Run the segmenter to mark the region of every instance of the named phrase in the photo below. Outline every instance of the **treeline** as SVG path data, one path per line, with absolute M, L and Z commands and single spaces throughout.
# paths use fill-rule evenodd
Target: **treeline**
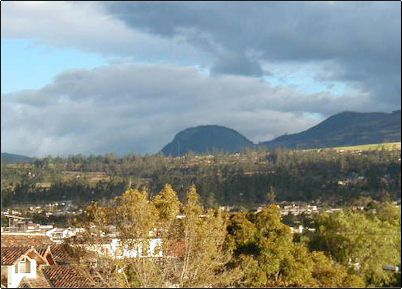
M 340 153 L 334 150 L 314 150 L 310 151 L 277 149 L 273 151 L 257 151 L 247 150 L 238 154 L 217 153 L 210 156 L 196 156 L 190 153 L 183 157 L 176 158 L 164 157 L 160 155 L 143 156 L 129 155 L 122 158 L 112 154 L 101 156 L 88 156 L 76 155 L 65 158 L 49 157 L 37 160 L 31 165 L 27 164 L 21 165 L 2 164 L 2 200 L 5 205 L 23 201 L 71 199 L 80 202 L 112 197 L 121 194 L 127 187 L 146 189 L 153 195 L 160 191 L 165 183 L 170 183 L 177 189 L 180 199 L 184 198 L 185 188 L 192 184 L 196 185 L 205 205 L 212 207 L 219 205 L 239 205 L 248 206 L 266 203 L 268 189 L 273 190 L 277 201 L 302 201 L 319 200 L 341 204 L 353 201 L 363 195 L 378 199 L 391 199 L 400 198 L 401 185 L 400 150 L 382 150 Z M 102 172 L 110 178 L 94 183 L 84 174 L 88 172 Z M 81 179 L 65 179 L 65 171 L 81 174 Z M 44 188 L 36 184 L 46 182 L 50 185 Z
M 46 188 L 37 187 L 33 181 L 25 180 L 20 183 L 16 183 L 15 187 L 7 187 L 2 189 L 2 204 L 6 207 L 13 204 L 30 203 L 42 203 L 48 201 L 70 200 L 77 204 L 85 204 L 93 200 L 108 199 L 121 194 L 127 187 L 127 182 L 118 178 L 115 178 L 109 181 L 100 181 L 93 185 L 84 180 L 57 181 Z
M 112 233 L 119 237 L 121 248 L 136 248 L 135 240 L 143 240 L 149 238 L 149 233 L 156 228 L 159 233 L 158 237 L 163 240 L 160 250 L 170 258 L 130 258 L 118 259 L 113 256 L 95 255 L 93 251 L 81 249 L 75 252 L 81 266 L 85 266 L 85 261 L 97 260 L 96 270 L 101 274 L 110 287 L 254 287 L 381 287 L 400 286 L 400 273 L 385 270 L 386 266 L 400 266 L 400 226 L 401 219 L 400 210 L 389 203 L 378 204 L 373 208 L 358 212 L 346 211 L 338 213 L 318 215 L 314 217 L 314 231 L 296 238 L 291 232 L 289 227 L 282 222 L 279 209 L 276 205 L 268 205 L 257 213 L 247 213 L 243 212 L 231 214 L 215 209 L 204 209 L 195 187 L 191 186 L 187 191 L 183 202 L 180 201 L 177 194 L 170 185 L 166 185 L 159 194 L 152 197 L 145 191 L 131 189 L 106 204 L 95 202 L 88 206 L 81 218 L 76 220 L 76 225 L 86 229 L 83 233 L 69 240 L 70 245 L 84 245 L 73 248 L 90 248 L 99 244 L 106 234 Z M 171 255 L 177 251 L 177 244 L 182 244 L 178 253 Z M 176 218 L 181 213 L 184 218 Z

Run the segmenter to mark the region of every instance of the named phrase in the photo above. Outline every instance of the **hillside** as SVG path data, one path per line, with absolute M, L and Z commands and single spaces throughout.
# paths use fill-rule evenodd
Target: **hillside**
M 390 113 L 369 113 L 343 112 L 332 116 L 315 126 L 305 131 L 295 134 L 283 135 L 273 140 L 261 143 L 259 144 L 270 148 L 280 147 L 293 148 L 317 148 L 343 146 L 349 146 L 367 144 L 390 142 L 400 142 L 401 138 L 401 110 Z
M 29 157 L 21 155 L 6 153 L 1 153 L 1 163 L 30 163 L 34 161 L 34 158 Z
M 206 125 L 202 126 L 199 126 L 186 129 L 180 132 L 174 137 L 173 141 L 166 145 L 162 150 L 162 154 L 169 156 L 176 156 L 183 155 L 191 151 L 195 153 L 200 154 L 221 150 L 225 152 L 232 153 L 238 152 L 247 147 L 253 147 L 254 145 L 251 141 L 236 131 L 225 127 L 214 125 Z

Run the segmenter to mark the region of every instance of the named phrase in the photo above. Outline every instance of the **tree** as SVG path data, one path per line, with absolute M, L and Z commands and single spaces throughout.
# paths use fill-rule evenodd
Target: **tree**
M 143 240 L 149 238 L 151 233 L 156 231 L 163 240 L 162 249 L 164 258 L 145 258 L 127 257 L 120 259 L 115 256 L 98 256 L 102 265 L 98 270 L 110 272 L 110 283 L 125 287 L 162 287 L 177 284 L 181 287 L 195 287 L 226 286 L 232 284 L 235 280 L 240 278 L 240 272 L 238 268 L 230 268 L 227 263 L 231 258 L 232 251 L 225 244 L 227 219 L 221 212 L 212 210 L 205 211 L 200 203 L 199 197 L 194 186 L 189 189 L 186 196 L 186 201 L 183 206 L 178 199 L 177 194 L 170 185 L 166 185 L 160 193 L 151 201 L 148 196 L 147 192 L 130 189 L 117 198 L 109 206 L 101 206 L 96 203 L 91 204 L 85 211 L 85 215 L 80 224 L 87 230 L 76 239 L 74 243 L 79 244 L 81 258 L 94 258 L 94 250 L 85 250 L 85 245 L 99 250 L 97 244 L 101 244 L 110 232 L 111 225 L 116 228 L 115 234 L 120 241 L 117 252 L 126 248 L 133 249 Z M 185 242 L 183 253 L 176 256 L 170 255 L 172 245 L 181 241 Z M 181 207 L 184 214 L 184 219 L 177 219 Z
M 347 268 L 339 264 L 334 262 L 329 258 L 322 252 L 312 252 L 312 259 L 314 263 L 312 275 L 315 279 L 318 287 L 328 287 L 326 288 L 335 287 L 365 287 L 364 280 L 360 277 L 356 275 L 348 274 Z
M 180 212 L 181 204 L 178 198 L 177 193 L 173 190 L 172 185 L 166 184 L 163 189 L 152 201 L 158 213 L 158 219 L 159 225 L 162 229 L 163 232 L 168 232 L 173 228 L 171 228 L 175 222 L 177 216 Z
M 395 276 L 383 270 L 383 265 L 394 265 L 400 262 L 401 253 L 400 236 L 400 211 L 399 214 L 399 222 L 395 222 L 394 216 L 390 221 L 382 221 L 378 218 L 385 218 L 382 214 L 377 215 L 369 210 L 367 213 L 347 211 L 331 214 L 324 214 L 317 216 L 316 222 L 316 233 L 312 237 L 309 245 L 312 250 L 321 250 L 327 252 L 333 259 L 355 271 L 359 276 L 363 277 L 367 285 L 376 286 L 392 286 L 396 283 Z
M 130 189 L 122 194 L 117 200 L 117 204 L 115 208 L 115 215 L 111 217 L 116 224 L 119 236 L 124 239 L 132 239 L 148 237 L 150 232 L 156 227 L 158 212 L 153 203 L 149 201 L 148 192 Z
M 239 213 L 231 217 L 231 222 L 228 228 L 228 244 L 233 247 L 235 253 L 232 262 L 239 265 L 244 273 L 243 278 L 235 285 L 250 287 L 319 287 L 323 286 L 338 287 L 351 287 L 365 285 L 361 278 L 348 272 L 347 268 L 332 261 L 321 252 L 310 252 L 305 245 L 294 243 L 289 227 L 281 223 L 279 208 L 273 204 L 264 208 L 261 212 L 254 216 L 243 213 Z
M 267 193 L 266 197 L 268 204 L 272 204 L 275 203 L 276 194 L 275 192 L 275 188 L 272 186 L 271 185 Z
M 230 269 L 226 267 L 231 257 L 231 251 L 225 247 L 226 231 L 226 219 L 220 211 L 216 212 L 210 209 L 202 218 L 203 211 L 195 186 L 191 186 L 186 195 L 186 201 L 183 209 L 185 217 L 183 220 L 183 230 L 182 235 L 184 240 L 185 246 L 183 261 L 178 275 L 180 287 L 195 287 L 224 286 L 233 283 L 239 276 L 240 272 L 236 269 Z

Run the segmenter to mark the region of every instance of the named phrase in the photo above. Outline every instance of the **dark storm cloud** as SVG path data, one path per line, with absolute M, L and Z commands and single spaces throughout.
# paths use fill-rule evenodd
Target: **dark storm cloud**
M 325 76 L 326 79 L 346 82 L 350 85 L 370 94 L 373 99 L 386 102 L 395 107 L 400 107 L 401 33 L 401 6 L 400 2 L 268 2 L 170 2 L 166 3 L 144 2 L 106 2 L 105 6 L 111 15 L 120 19 L 130 27 L 166 37 L 183 37 L 188 43 L 215 55 L 215 61 L 211 66 L 212 72 L 258 76 L 262 74 L 262 66 L 271 62 L 288 61 L 301 63 L 310 62 L 332 61 L 334 65 Z M 324 79 L 323 75 L 317 73 L 317 80 Z
M 218 59 L 214 65 L 211 69 L 211 74 L 229 74 L 240 75 L 259 76 L 263 76 L 263 71 L 261 67 L 257 61 L 251 60 L 244 56 L 234 55 L 227 54 Z

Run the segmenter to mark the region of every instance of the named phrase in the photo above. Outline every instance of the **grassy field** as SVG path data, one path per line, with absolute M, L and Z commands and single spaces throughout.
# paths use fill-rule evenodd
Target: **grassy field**
M 82 178 L 86 179 L 90 184 L 94 184 L 100 181 L 108 181 L 110 180 L 110 176 L 109 176 L 104 172 L 83 172 L 67 171 L 63 171 L 63 181 L 69 181 L 73 179 Z
M 351 146 L 335 147 L 330 149 L 345 150 L 380 150 L 384 148 L 384 149 L 388 150 L 392 150 L 396 149 L 400 150 L 401 148 L 401 142 L 393 142 L 391 143 L 369 144 L 353 146 Z

